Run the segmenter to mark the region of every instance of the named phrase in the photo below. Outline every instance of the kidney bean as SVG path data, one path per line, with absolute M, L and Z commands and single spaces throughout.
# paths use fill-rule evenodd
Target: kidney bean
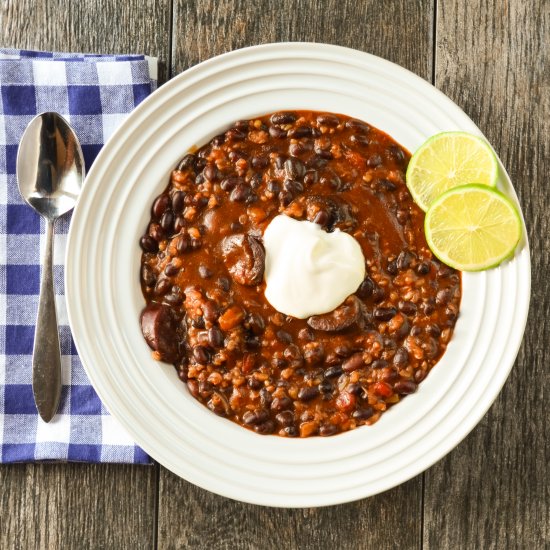
M 384 382 L 375 382 L 377 383 L 373 384 L 373 389 L 375 393 L 383 397 L 390 397 L 393 393 L 393 391 L 390 385 Z

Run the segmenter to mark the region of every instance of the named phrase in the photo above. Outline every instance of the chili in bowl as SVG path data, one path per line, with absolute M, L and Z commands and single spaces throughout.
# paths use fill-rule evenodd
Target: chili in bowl
M 416 390 L 445 352 L 459 313 L 461 293 L 461 273 L 437 261 L 427 246 L 423 229 L 424 213 L 414 202 L 404 182 L 410 154 L 391 137 L 366 122 L 340 114 L 309 111 L 283 111 L 239 121 L 195 151 L 184 156 L 171 175 L 168 187 L 153 201 L 150 220 L 142 238 L 141 285 L 147 304 L 141 315 L 142 331 L 156 359 L 173 364 L 192 396 L 215 413 L 256 432 L 289 437 L 328 436 L 376 422 L 385 411 Z M 265 273 L 267 231 L 282 216 L 307 223 L 295 223 L 286 235 L 275 235 L 275 247 L 297 248 L 300 228 L 307 227 L 309 240 L 313 224 L 331 235 L 345 233 L 359 250 L 361 275 L 329 310 L 315 311 L 316 294 L 337 293 L 347 274 L 337 274 L 331 289 L 313 289 L 301 264 L 289 275 L 290 263 L 279 266 L 285 280 L 277 292 L 288 295 L 299 277 L 305 287 L 292 298 L 280 297 L 294 315 L 279 310 L 267 299 L 270 281 Z M 288 257 L 275 258 L 274 262 L 288 262 Z M 304 308 L 312 314 L 299 315 Z M 338 260 L 329 269 L 338 269 Z

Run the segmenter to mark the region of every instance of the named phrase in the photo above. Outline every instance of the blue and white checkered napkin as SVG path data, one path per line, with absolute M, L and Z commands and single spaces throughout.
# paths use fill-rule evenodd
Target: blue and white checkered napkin
M 70 214 L 56 222 L 54 250 L 54 272 L 62 358 L 63 384 L 59 414 L 48 424 L 43 422 L 36 411 L 32 390 L 31 360 L 39 291 L 41 246 L 44 240 L 44 221 L 20 198 L 16 178 L 16 159 L 18 144 L 26 126 L 36 114 L 46 111 L 57 111 L 69 121 L 79 137 L 88 170 L 103 144 L 121 122 L 156 86 L 156 60 L 140 56 L 101 56 L 0 49 L 0 463 L 42 460 L 61 460 L 95 462 L 147 463 L 151 460 L 133 441 L 102 404 L 87 378 L 79 359 L 69 330 L 64 295 L 63 264 Z

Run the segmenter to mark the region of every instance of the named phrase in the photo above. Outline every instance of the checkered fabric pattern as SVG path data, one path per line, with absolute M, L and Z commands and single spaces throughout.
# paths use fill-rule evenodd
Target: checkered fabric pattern
M 54 249 L 54 276 L 62 358 L 63 384 L 59 412 L 50 423 L 43 423 L 36 410 L 32 390 L 31 360 L 39 291 L 41 250 L 44 244 L 44 221 L 20 198 L 16 178 L 16 159 L 18 144 L 26 126 L 37 113 L 55 110 L 67 119 L 79 137 L 88 170 L 105 141 L 120 123 L 156 86 L 156 60 L 142 56 L 103 56 L 0 49 L 0 463 L 51 460 L 98 462 L 147 463 L 151 460 L 133 441 L 102 404 L 86 376 L 76 351 L 68 324 L 64 294 L 63 265 L 70 214 L 56 222 Z

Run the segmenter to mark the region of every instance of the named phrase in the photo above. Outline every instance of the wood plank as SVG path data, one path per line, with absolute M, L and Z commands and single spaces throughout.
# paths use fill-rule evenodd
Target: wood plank
M 154 532 L 153 528 L 156 496 L 156 466 L 64 464 L 20 464 L 0 467 L 0 548 L 66 549 L 77 548 L 149 548 L 153 546 Z
M 215 495 L 182 480 L 165 469 L 161 468 L 158 549 L 186 548 L 216 550 L 265 550 L 296 549 L 305 550 L 334 549 L 343 550 L 359 548 L 394 549 L 415 549 L 420 547 L 421 485 L 420 476 L 394 489 L 371 498 L 343 505 L 321 508 L 299 509 L 284 509 L 264 507 L 241 503 Z
M 452 453 L 426 473 L 424 537 L 425 547 L 439 550 L 461 548 L 541 548 L 550 546 L 550 485 L 548 481 L 548 466 L 550 462 L 550 431 L 548 419 L 550 344 L 548 273 L 550 262 L 550 196 L 547 179 L 550 168 L 550 59 L 548 47 L 550 23 L 550 3 L 522 1 L 499 2 L 440 0 L 437 12 L 436 85 L 460 105 L 482 129 L 502 159 L 519 194 L 527 224 L 531 248 L 533 297 L 528 325 L 522 348 L 512 373 L 497 401 L 474 432 Z
M 153 545 L 156 528 L 157 467 L 137 467 L 114 465 L 46 465 L 5 465 L 0 468 L 0 548 L 46 548 L 149 548 Z M 0 4 L 0 42 L 4 47 L 109 53 L 145 53 L 159 57 L 163 65 L 160 72 L 160 81 L 166 80 L 170 50 L 171 0 L 127 0 L 123 2 L 108 0 L 82 2 L 19 0 L 8 0 Z
M 126 0 L 122 3 L 115 0 L 91 0 L 79 2 L 68 2 L 64 0 L 49 0 L 45 1 L 27 0 L 6 0 L 0 4 L 0 38 L 3 47 L 10 47 L 59 51 L 102 53 L 137 53 L 160 57 L 159 79 L 162 83 L 167 79 L 170 51 L 171 0 Z
M 248 505 L 220 497 L 193 486 L 161 468 L 160 478 L 158 546 L 163 549 L 184 547 L 212 549 L 347 548 L 418 548 L 420 544 L 422 485 L 421 476 L 387 493 L 351 504 L 321 509 L 285 510 Z M 334 43 L 367 51 L 394 61 L 429 79 L 431 74 L 432 46 L 432 2 L 386 2 L 383 7 L 376 1 L 330 0 L 325 2 L 305 1 L 255 2 L 219 0 L 197 1 L 180 1 L 175 2 L 173 46 L 173 74 L 177 73 L 198 62 L 220 53 L 249 45 L 277 41 L 300 40 Z

